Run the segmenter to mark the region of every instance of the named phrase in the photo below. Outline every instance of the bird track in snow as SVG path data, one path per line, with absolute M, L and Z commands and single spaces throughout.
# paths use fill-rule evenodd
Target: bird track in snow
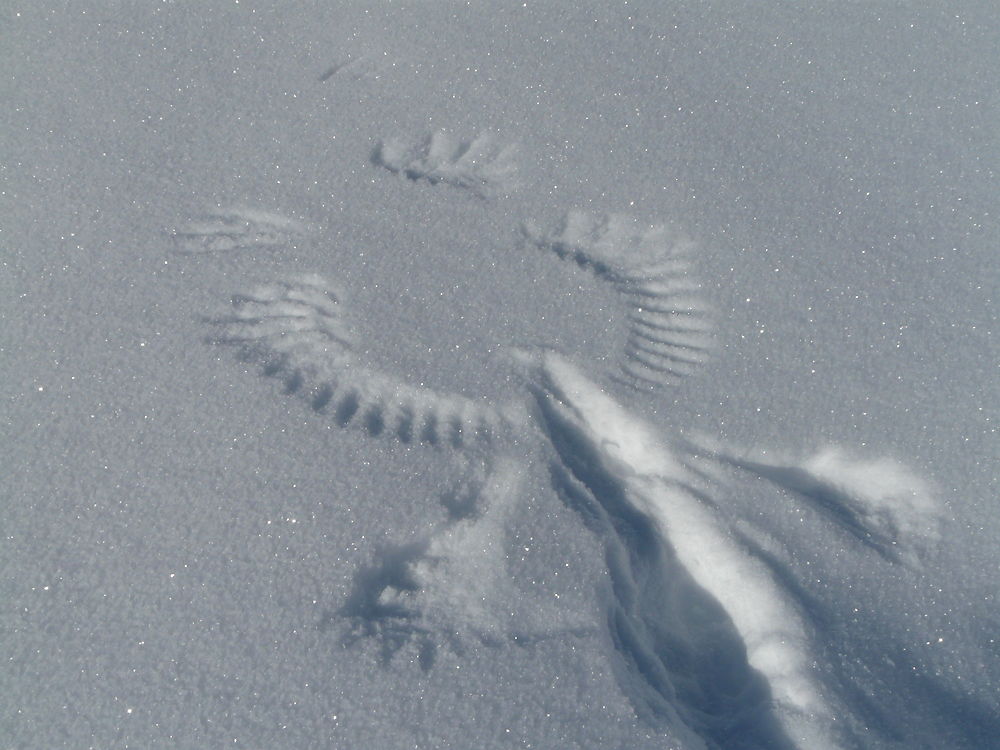
M 624 690 L 638 710 L 658 720 L 683 721 L 700 737 L 722 744 L 747 731 L 763 746 L 791 747 L 790 733 L 808 730 L 807 714 L 825 710 L 805 667 L 810 653 L 785 566 L 732 545 L 720 521 L 722 500 L 699 489 L 692 466 L 663 449 L 630 446 L 642 419 L 591 393 L 595 386 L 551 358 L 544 359 L 540 378 L 528 384 L 541 420 L 539 425 L 554 450 L 551 478 L 554 492 L 585 521 L 603 542 L 613 592 L 606 600 Z M 494 611 L 505 595 L 502 521 L 515 505 L 518 483 L 496 436 L 513 424 L 489 403 L 411 385 L 362 361 L 344 294 L 320 275 L 296 275 L 233 297 L 229 313 L 213 320 L 213 343 L 237 347 L 242 355 L 342 426 L 357 425 L 370 435 L 451 447 L 506 462 L 507 470 L 477 480 L 441 499 L 449 520 L 424 540 L 379 552 L 373 566 L 356 572 L 353 592 L 340 612 L 351 629 L 348 640 L 369 636 L 381 643 L 386 662 L 401 648 L 417 645 L 419 663 L 430 669 L 438 645 L 471 635 L 483 643 L 505 640 Z M 551 232 L 527 221 L 521 228 L 525 243 L 581 265 L 612 286 L 626 303 L 627 336 L 622 348 L 619 379 L 634 388 L 664 387 L 695 371 L 712 351 L 712 316 L 690 271 L 693 243 L 661 224 L 645 225 L 624 214 L 592 215 L 572 209 Z M 868 463 L 853 472 L 838 461 L 822 462 L 822 487 L 785 467 L 706 453 L 709 459 L 751 471 L 807 497 L 866 543 L 890 552 L 914 523 L 911 507 L 891 494 L 856 490 L 871 479 Z M 373 162 L 410 180 L 449 185 L 491 198 L 515 186 L 512 152 L 485 135 L 464 144 L 439 131 L 420 143 L 385 142 L 373 153 Z M 171 233 L 183 253 L 283 248 L 308 235 L 306 226 L 274 213 L 227 208 Z M 743 576 L 767 605 L 750 612 L 726 583 Z M 616 470 L 616 446 L 644 479 L 641 483 Z M 729 660 L 726 685 L 715 685 L 720 652 Z M 668 619 L 662 596 L 690 614 Z M 698 549 L 685 535 L 713 540 L 709 550 Z M 583 395 L 566 393 L 566 382 L 578 384 Z M 775 669 L 775 658 L 789 668 Z

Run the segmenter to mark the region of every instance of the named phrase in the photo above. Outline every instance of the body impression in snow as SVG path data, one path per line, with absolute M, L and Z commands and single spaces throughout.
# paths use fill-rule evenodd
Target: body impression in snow
M 546 352 L 520 356 L 534 371 L 532 388 L 541 423 L 555 450 L 551 470 L 554 485 L 566 504 L 577 511 L 603 544 L 611 581 L 607 592 L 608 626 L 617 655 L 620 684 L 646 719 L 685 726 L 712 746 L 731 748 L 837 748 L 832 730 L 833 710 L 823 696 L 813 672 L 807 628 L 795 604 L 776 583 L 765 566 L 739 547 L 697 488 L 698 478 L 639 418 L 619 405 L 563 358 Z
M 594 635 L 594 626 L 572 620 L 549 596 L 520 590 L 510 572 L 506 528 L 520 508 L 522 468 L 508 456 L 472 467 L 457 492 L 448 492 L 441 500 L 450 513 L 447 523 L 419 541 L 380 550 L 373 564 L 355 575 L 353 589 L 339 614 L 347 619 L 346 643 L 354 643 L 361 637 L 372 637 L 380 644 L 382 663 L 389 663 L 399 651 L 415 651 L 419 663 L 426 671 L 434 666 L 437 651 L 442 645 L 460 654 L 468 643 L 528 645 L 554 637 Z M 516 601 L 517 618 L 511 610 Z

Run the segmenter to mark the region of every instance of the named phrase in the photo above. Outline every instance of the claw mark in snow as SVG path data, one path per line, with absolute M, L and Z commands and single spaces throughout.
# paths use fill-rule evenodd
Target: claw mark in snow
M 627 382 L 636 387 L 666 385 L 690 373 L 707 358 L 711 347 L 712 326 L 708 309 L 701 298 L 700 285 L 689 276 L 691 242 L 670 232 L 665 225 L 642 226 L 634 218 L 618 214 L 596 218 L 576 209 L 568 213 L 559 231 L 548 235 L 531 223 L 524 224 L 524 235 L 530 243 L 555 253 L 561 258 L 573 260 L 610 282 L 627 299 L 629 328 L 622 367 Z
M 360 361 L 354 350 L 355 342 L 344 308 L 343 294 L 320 276 L 309 273 L 233 296 L 231 314 L 214 320 L 218 331 L 211 339 L 212 343 L 238 346 L 245 360 L 259 362 L 265 374 L 283 379 L 287 392 L 301 394 L 315 411 L 330 414 L 339 425 L 357 424 L 373 436 L 390 434 L 403 443 L 419 442 L 461 448 L 489 442 L 499 431 L 504 420 L 488 405 L 459 395 L 445 394 L 408 384 L 395 377 L 371 368 Z
M 514 150 L 512 146 L 498 146 L 490 135 L 483 134 L 468 142 L 459 141 L 440 130 L 418 144 L 397 139 L 382 142 L 376 149 L 372 158 L 375 163 L 415 181 L 423 180 L 434 184 L 443 183 L 469 190 L 479 197 L 488 198 L 510 193 L 516 188 L 516 165 L 513 158 Z
M 327 69 L 318 79 L 319 82 L 325 82 L 337 74 L 350 68 L 365 58 L 357 58 L 357 59 L 340 62 Z
M 218 252 L 244 251 L 258 249 L 270 249 L 292 245 L 307 234 L 307 228 L 301 223 L 279 214 L 256 209 L 234 207 L 211 211 L 204 217 L 169 232 L 176 243 L 179 252 L 192 254 Z
M 466 643 L 532 642 L 566 634 L 581 634 L 584 628 L 574 626 L 550 601 L 534 599 L 515 589 L 507 568 L 506 525 L 517 509 L 521 482 L 519 469 L 508 459 L 500 459 L 494 464 L 488 463 L 468 477 L 462 493 L 476 498 L 442 528 L 424 540 L 384 550 L 373 565 L 355 576 L 354 588 L 340 614 L 346 617 L 349 627 L 346 640 L 350 643 L 367 636 L 380 644 L 383 661 L 387 663 L 403 648 L 416 648 L 419 662 L 425 670 L 432 668 L 438 648 L 445 646 L 458 653 Z M 514 606 L 528 610 L 527 622 L 512 632 L 510 622 Z
M 364 52 L 345 52 L 333 60 L 335 61 L 317 77 L 317 82 L 324 83 L 332 81 L 331 85 L 342 79 L 357 81 L 363 79 L 377 81 L 383 78 L 396 77 L 389 75 L 405 70 L 411 70 L 413 66 L 411 62 L 376 46 Z
M 714 745 L 745 748 L 791 748 L 799 746 L 814 748 L 833 748 L 832 713 L 813 676 L 805 625 L 799 612 L 775 582 L 765 566 L 738 547 L 712 508 L 689 489 L 696 481 L 689 470 L 640 419 L 618 405 L 565 360 L 548 352 L 532 357 L 537 379 L 533 387 L 543 426 L 556 451 L 551 474 L 562 497 L 603 541 L 611 579 L 608 623 L 621 665 L 621 682 L 639 712 L 648 717 L 682 722 Z

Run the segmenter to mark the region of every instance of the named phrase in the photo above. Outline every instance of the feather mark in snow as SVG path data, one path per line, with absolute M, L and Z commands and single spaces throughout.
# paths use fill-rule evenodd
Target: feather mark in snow
M 470 141 L 459 141 L 440 130 L 421 142 L 416 143 L 395 139 L 382 142 L 372 156 L 374 163 L 414 181 L 425 181 L 435 185 L 441 183 L 468 190 L 482 198 L 491 198 L 512 192 L 517 185 L 513 146 L 498 146 L 490 135 L 483 134 Z
M 208 212 L 204 217 L 168 232 L 176 244 L 178 252 L 192 254 L 272 249 L 290 246 L 307 235 L 307 229 L 302 223 L 277 213 L 242 207 L 232 207 L 227 209 L 218 209 Z
M 372 436 L 391 434 L 403 443 L 418 442 L 460 448 L 493 439 L 503 420 L 490 406 L 468 398 L 418 387 L 364 364 L 355 353 L 355 340 L 344 309 L 344 294 L 320 276 L 308 273 L 233 296 L 231 313 L 214 321 L 217 331 L 210 341 L 217 344 L 238 346 L 244 359 L 260 363 L 265 374 L 282 379 L 287 392 L 302 394 L 315 411 L 330 414 L 340 426 L 359 425 Z
M 712 343 L 712 325 L 709 310 L 701 298 L 700 285 L 689 276 L 691 242 L 670 232 L 665 225 L 643 226 L 629 216 L 610 214 L 599 219 L 576 209 L 567 214 L 560 229 L 547 234 L 532 223 L 525 224 L 522 232 L 529 243 L 554 253 L 563 259 L 574 261 L 612 284 L 628 303 L 628 330 L 621 366 L 623 379 L 633 387 L 656 387 L 670 384 L 689 374 L 708 358 Z

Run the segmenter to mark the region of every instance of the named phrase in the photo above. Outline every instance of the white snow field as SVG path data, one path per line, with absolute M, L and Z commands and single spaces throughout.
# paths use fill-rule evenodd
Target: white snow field
M 156 748 L 772 750 L 1000 749 L 1000 350 L 997 325 L 1000 180 L 1000 19 L 993 4 L 909 2 L 354 2 L 333 0 L 154 2 L 0 2 L 0 749 Z

